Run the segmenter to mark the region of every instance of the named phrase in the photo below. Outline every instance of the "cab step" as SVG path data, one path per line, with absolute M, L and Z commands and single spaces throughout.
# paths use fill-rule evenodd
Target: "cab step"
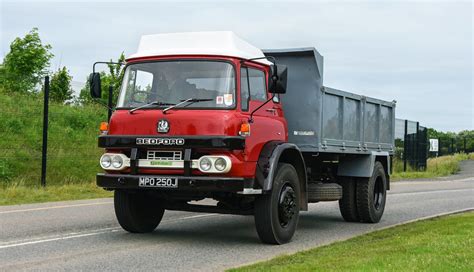
M 308 202 L 331 201 L 333 201 L 341 199 L 343 195 L 342 186 L 336 183 L 309 183 L 308 186 Z

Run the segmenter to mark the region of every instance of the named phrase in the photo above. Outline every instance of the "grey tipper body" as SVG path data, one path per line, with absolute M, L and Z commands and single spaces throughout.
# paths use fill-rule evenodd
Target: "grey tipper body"
M 384 152 L 393 153 L 394 145 L 395 102 L 389 102 L 335 89 L 323 86 L 323 58 L 315 48 L 301 48 L 299 49 L 264 50 L 265 55 L 274 57 L 277 63 L 288 66 L 288 78 L 287 93 L 281 96 L 283 107 L 288 124 L 289 142 L 296 144 L 302 152 L 322 152 L 352 154 L 373 154 L 373 152 Z

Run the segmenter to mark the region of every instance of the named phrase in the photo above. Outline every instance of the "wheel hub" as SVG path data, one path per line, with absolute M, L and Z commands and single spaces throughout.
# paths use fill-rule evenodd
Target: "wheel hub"
M 279 220 L 280 224 L 282 227 L 286 227 L 293 217 L 296 212 L 296 194 L 292 187 L 288 185 L 285 185 L 282 189 L 280 193 L 278 209 L 279 215 Z
M 374 187 L 374 194 L 373 199 L 374 207 L 377 211 L 378 210 L 381 208 L 384 196 L 384 188 L 383 181 L 381 178 L 377 178 Z

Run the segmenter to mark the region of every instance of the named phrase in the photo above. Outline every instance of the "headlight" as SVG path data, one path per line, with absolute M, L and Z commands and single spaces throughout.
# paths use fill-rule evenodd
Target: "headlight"
M 227 163 L 225 159 L 221 158 L 217 158 L 214 163 L 214 167 L 217 169 L 215 170 L 222 171 L 227 167 Z
M 199 167 L 201 171 L 209 171 L 211 169 L 212 163 L 210 159 L 208 158 L 202 158 L 199 162 Z
M 100 163 L 103 168 L 107 168 L 111 166 L 112 161 L 111 157 L 108 155 L 103 155 L 100 160 Z
M 118 168 L 122 167 L 123 163 L 123 160 L 121 156 L 120 156 L 117 155 L 113 157 L 112 161 L 112 165 L 114 168 Z M 110 163 L 109 164 L 110 166 Z

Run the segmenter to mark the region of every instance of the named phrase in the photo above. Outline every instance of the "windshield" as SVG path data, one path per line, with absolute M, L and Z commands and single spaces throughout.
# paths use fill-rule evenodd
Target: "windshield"
M 197 99 L 204 99 L 198 103 L 185 104 L 181 107 L 192 108 L 233 108 L 235 105 L 235 74 L 233 66 L 229 63 L 214 61 L 204 61 L 162 61 L 132 64 L 126 67 L 122 86 L 118 101 L 117 107 L 128 108 L 138 107 L 156 101 L 162 103 L 177 104 L 184 100 L 192 98 Z M 162 105 L 156 105 L 152 107 L 165 107 Z

